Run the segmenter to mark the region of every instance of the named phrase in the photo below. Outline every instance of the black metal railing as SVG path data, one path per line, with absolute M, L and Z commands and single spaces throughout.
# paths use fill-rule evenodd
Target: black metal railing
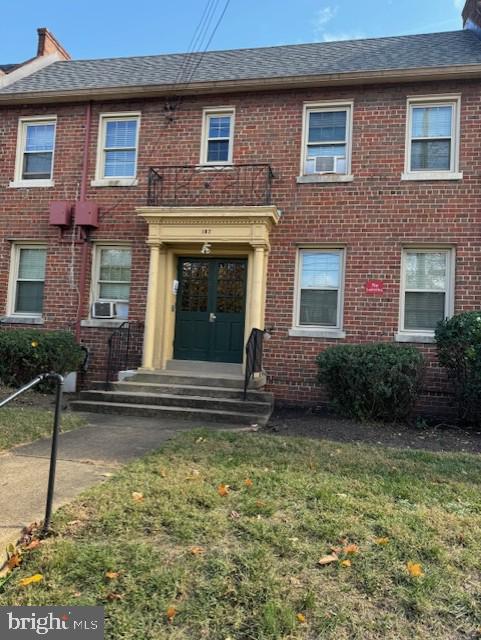
M 60 374 L 53 372 L 38 375 L 37 377 L 0 402 L 0 409 L 24 393 L 46 380 L 53 380 L 56 385 L 56 396 L 52 438 L 50 462 L 46 505 L 44 522 L 41 533 L 43 537 L 48 534 L 50 527 L 53 505 L 56 469 L 58 445 L 58 438 L 60 427 L 64 378 Z
M 259 163 L 253 164 L 219 165 L 178 165 L 153 167 L 149 168 L 147 202 L 148 206 L 259 206 L 271 204 L 273 172 L 269 164 Z
M 107 387 L 116 379 L 119 372 L 122 371 L 136 369 L 141 366 L 142 358 L 144 330 L 143 323 L 132 321 L 125 321 L 113 331 L 108 340 L 108 347 L 107 364 L 105 382 Z
M 251 332 L 248 340 L 246 344 L 246 361 L 244 385 L 244 394 L 243 399 L 246 400 L 248 387 L 252 376 L 256 373 L 261 373 L 263 369 L 263 344 L 266 331 L 254 328 Z

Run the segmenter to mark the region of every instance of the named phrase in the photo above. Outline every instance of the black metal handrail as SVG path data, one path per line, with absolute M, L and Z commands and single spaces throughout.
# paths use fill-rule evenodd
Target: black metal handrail
M 58 446 L 58 437 L 60 426 L 62 407 L 62 400 L 64 379 L 62 375 L 54 372 L 41 374 L 34 379 L 0 402 L 0 408 L 2 408 L 22 394 L 36 386 L 41 382 L 47 380 L 54 380 L 56 384 L 56 397 L 50 461 L 49 474 L 45 515 L 42 531 L 43 536 L 47 535 L 50 528 L 53 504 Z
M 257 328 L 253 328 L 246 344 L 246 363 L 244 385 L 244 392 L 243 399 L 246 400 L 247 396 L 247 390 L 251 379 L 254 374 L 262 372 L 263 358 L 263 347 L 264 337 L 266 332 Z
M 105 381 L 107 389 L 115 378 L 119 371 L 134 369 L 138 368 L 141 364 L 143 343 L 144 327 L 143 323 L 132 321 L 125 321 L 113 331 L 108 340 L 108 345 L 107 364 Z
M 259 206 L 271 204 L 272 192 L 272 182 L 274 178 L 274 174 L 270 165 L 266 163 L 243 163 L 230 165 L 170 165 L 150 167 L 148 175 L 148 185 L 147 202 L 148 206 Z

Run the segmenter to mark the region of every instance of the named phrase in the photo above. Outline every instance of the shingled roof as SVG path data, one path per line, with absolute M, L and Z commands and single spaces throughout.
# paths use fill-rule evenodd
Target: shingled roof
M 181 54 L 105 59 L 58 61 L 1 90 L 0 95 L 31 94 L 49 92 L 73 92 L 85 90 L 155 86 L 159 87 L 178 84 L 182 69 L 193 70 L 191 83 L 202 83 L 289 78 L 365 72 L 439 68 L 472 65 L 481 65 L 481 42 L 475 34 L 469 30 L 370 39 L 208 52 L 204 55 L 200 54 Z

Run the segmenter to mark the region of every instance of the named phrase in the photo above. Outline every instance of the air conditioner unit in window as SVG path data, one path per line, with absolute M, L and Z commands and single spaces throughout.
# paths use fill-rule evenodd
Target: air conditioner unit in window
M 95 301 L 92 306 L 92 317 L 96 319 L 113 319 L 117 317 L 116 302 L 111 302 Z
M 333 156 L 317 156 L 315 159 L 315 173 L 333 173 L 336 171 L 337 157 Z

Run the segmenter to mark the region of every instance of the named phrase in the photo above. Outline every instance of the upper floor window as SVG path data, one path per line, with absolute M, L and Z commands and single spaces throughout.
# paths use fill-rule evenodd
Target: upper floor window
M 132 185 L 136 175 L 137 167 L 138 143 L 140 116 L 137 112 L 127 114 L 102 114 L 100 119 L 99 139 L 96 178 L 95 183 L 106 184 L 124 185 Z
M 307 175 L 337 174 L 345 175 L 350 173 L 351 155 L 351 131 L 352 105 L 336 105 L 332 104 L 327 106 L 315 105 L 306 105 L 304 113 L 304 135 L 302 165 L 302 174 Z
M 13 315 L 24 316 L 41 316 L 43 309 L 43 303 L 46 257 L 46 247 L 34 245 L 14 245 L 12 251 L 12 264 L 11 273 L 9 313 Z
M 55 117 L 47 117 L 22 118 L 19 122 L 15 179 L 11 186 L 52 186 L 56 123 Z
M 205 109 L 203 115 L 203 130 L 201 150 L 201 164 L 231 164 L 233 156 L 233 144 L 234 110 L 231 108 L 222 108 L 220 109 Z
M 408 99 L 408 126 L 405 178 L 420 179 L 425 179 L 453 177 L 463 177 L 458 173 L 459 155 L 459 97 L 441 99 Z

